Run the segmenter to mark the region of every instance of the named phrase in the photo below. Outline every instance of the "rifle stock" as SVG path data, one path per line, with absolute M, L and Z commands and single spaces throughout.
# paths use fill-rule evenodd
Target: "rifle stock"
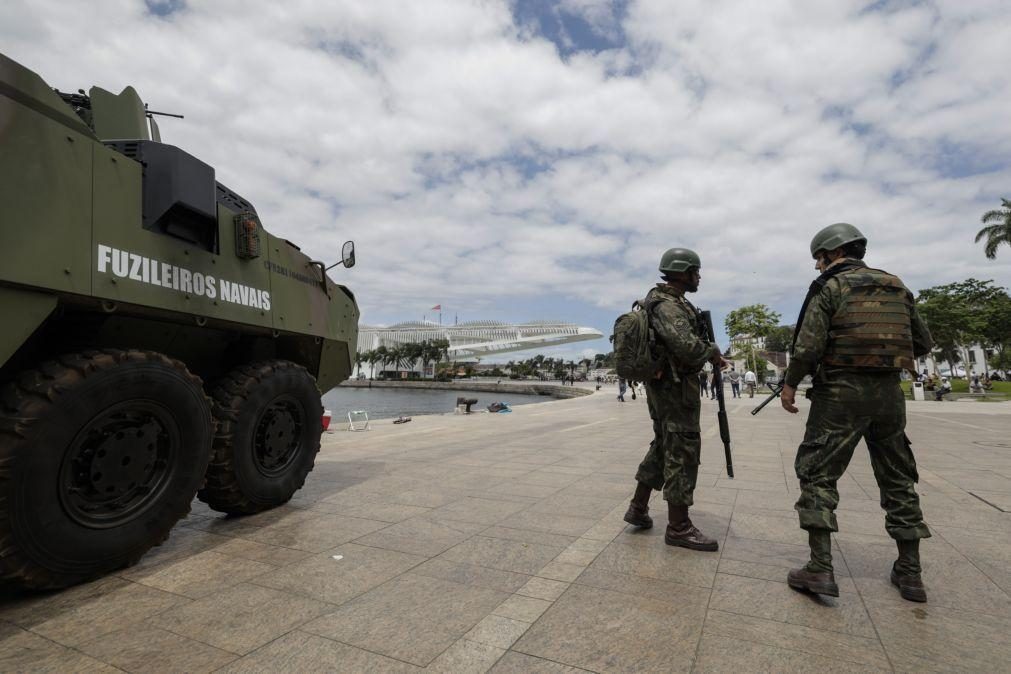
M 727 474 L 729 478 L 734 479 L 734 474 L 732 460 L 732 445 L 727 414 L 726 410 L 722 380 L 722 371 L 718 366 L 714 366 L 714 376 L 712 385 L 716 390 L 716 395 L 718 403 L 717 419 L 719 428 L 720 436 L 724 446 Z M 715 335 L 710 311 L 702 311 L 701 315 L 703 319 L 707 339 L 715 344 Z

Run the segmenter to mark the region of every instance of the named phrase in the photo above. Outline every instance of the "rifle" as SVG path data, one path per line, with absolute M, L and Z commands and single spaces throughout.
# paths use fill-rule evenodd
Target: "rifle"
M 785 379 L 782 379 L 775 384 L 767 382 L 767 386 L 771 389 L 772 393 L 761 403 L 750 411 L 752 415 L 756 415 L 767 405 L 773 400 L 781 395 L 785 383 Z
M 718 365 L 713 365 L 714 374 L 712 385 L 717 391 L 718 409 L 717 416 L 720 436 L 724 446 L 727 472 L 728 477 L 733 479 L 734 475 L 732 462 L 731 443 L 727 414 L 725 404 L 722 380 L 722 371 Z M 702 311 L 701 315 L 706 334 L 706 339 L 712 343 L 716 342 L 711 315 L 710 311 Z

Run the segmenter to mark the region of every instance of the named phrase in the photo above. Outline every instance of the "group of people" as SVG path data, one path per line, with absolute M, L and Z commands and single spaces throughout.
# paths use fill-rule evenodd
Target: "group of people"
M 809 249 L 820 273 L 803 302 L 781 394 L 781 405 L 787 412 L 796 413 L 796 386 L 810 374 L 814 384 L 806 395 L 811 401 L 805 436 L 796 453 L 795 468 L 801 491 L 795 506 L 801 528 L 807 531 L 810 554 L 808 563 L 787 573 L 788 585 L 798 590 L 834 597 L 840 593 L 833 572 L 831 534 L 839 530 L 835 512 L 839 499 L 838 484 L 859 441 L 865 438 L 885 513 L 885 529 L 896 542 L 897 556 L 889 577 L 905 600 L 927 601 L 921 577 L 919 541 L 931 535 L 922 515 L 916 490 L 916 464 L 905 429 L 905 399 L 900 383 L 900 371 L 915 372 L 915 358 L 928 353 L 932 345 L 930 334 L 917 312 L 911 293 L 896 276 L 863 263 L 868 239 L 853 225 L 838 222 L 817 232 Z M 637 527 L 650 528 L 649 502 L 652 491 L 661 491 L 667 503 L 666 544 L 700 551 L 718 551 L 719 542 L 700 531 L 689 515 L 698 476 L 701 449 L 700 414 L 703 386 L 698 374 L 706 363 L 721 370 L 731 367 L 716 344 L 705 339 L 698 309 L 685 296 L 699 289 L 702 265 L 698 254 L 685 248 L 671 248 L 662 255 L 659 268 L 662 279 L 646 296 L 645 304 L 662 366 L 645 384 L 654 437 L 635 475 L 636 489 L 623 520 Z M 889 340 L 879 339 L 887 331 Z
M 742 375 L 732 364 L 729 370 L 721 380 L 721 384 L 724 379 L 729 381 L 731 386 L 732 398 L 741 398 L 741 387 L 742 383 L 752 399 L 757 388 L 757 375 L 749 369 Z M 709 396 L 710 400 L 715 400 L 718 394 L 716 386 L 716 373 L 701 370 L 698 375 L 699 379 L 700 397 Z

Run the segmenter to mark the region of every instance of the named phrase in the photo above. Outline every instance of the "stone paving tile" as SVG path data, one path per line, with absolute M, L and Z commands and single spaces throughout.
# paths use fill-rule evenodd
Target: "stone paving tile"
M 481 566 L 451 562 L 443 559 L 431 559 L 410 570 L 413 574 L 436 578 L 463 584 L 492 589 L 510 593 L 516 591 L 525 585 L 530 579 L 528 575 Z
M 464 639 L 460 639 L 447 649 L 425 668 L 425 671 L 435 672 L 441 674 L 482 674 L 487 671 L 506 653 L 505 649 Z
M 407 573 L 341 606 L 337 610 L 306 625 L 306 631 L 424 667 L 460 638 L 508 596 L 502 592 Z
M 147 553 L 136 565 L 120 571 L 118 575 L 124 578 L 132 580 L 144 577 L 151 569 L 157 567 L 165 562 L 176 560 L 213 549 L 228 542 L 229 538 L 199 529 L 205 522 L 201 522 L 187 527 L 174 529 L 167 540 Z M 210 522 L 216 520 L 206 520 Z
M 168 562 L 150 569 L 150 573 L 137 580 L 140 584 L 196 599 L 257 577 L 267 572 L 276 570 L 276 566 L 221 554 L 212 549 L 183 559 Z
M 493 674 L 575 674 L 588 671 L 584 669 L 569 666 L 514 651 L 509 651 L 501 658 L 490 671 Z
M 569 583 L 536 577 L 530 579 L 527 583 L 515 592 L 519 595 L 552 601 L 558 598 L 569 587 Z
M 219 671 L 225 674 L 251 673 L 272 674 L 280 672 L 414 672 L 422 671 L 416 666 L 318 636 L 295 630 L 233 662 Z
M 493 613 L 500 616 L 531 623 L 537 620 L 543 613 L 551 605 L 550 601 L 519 595 L 513 595 L 495 609 Z
M 321 515 L 315 514 L 311 518 L 298 520 L 293 522 L 283 521 L 262 527 L 244 537 L 258 542 L 312 552 L 322 552 L 358 537 L 389 526 L 389 523 L 331 515 Z
M 712 609 L 821 629 L 836 631 L 871 638 L 875 637 L 874 628 L 851 579 L 836 577 L 840 589 L 840 598 L 831 598 L 794 591 L 785 584 L 785 575 L 782 583 L 745 577 L 717 574 L 710 605 Z
M 347 517 L 352 517 L 391 523 L 397 523 L 429 512 L 431 508 L 395 503 L 388 503 L 373 501 L 356 503 L 352 505 L 341 505 L 331 510 L 332 513 Z
M 156 614 L 190 602 L 187 598 L 113 577 L 109 577 L 86 585 L 73 588 L 62 593 L 29 597 L 20 602 L 9 604 L 0 609 L 0 618 L 9 621 L 65 646 L 76 646 L 106 634 L 135 625 Z
M 485 529 L 485 525 L 465 522 L 433 519 L 429 516 L 411 518 L 383 529 L 354 539 L 356 543 L 430 557 L 437 555 L 460 543 L 475 534 Z
M 579 537 L 596 524 L 598 520 L 593 518 L 571 516 L 558 514 L 547 517 L 542 513 L 523 510 L 499 522 L 500 526 L 509 528 L 522 529 L 552 533 L 575 537 Z
M 616 540 L 597 556 L 589 567 L 594 569 L 640 576 L 662 580 L 668 580 L 705 587 L 712 587 L 719 561 L 718 553 L 708 553 L 693 551 L 664 544 L 662 534 L 653 533 L 648 537 L 655 540 L 655 544 L 627 544 L 621 540 Z
M 703 630 L 705 636 L 747 641 L 803 652 L 837 661 L 844 661 L 886 670 L 891 667 L 881 644 L 877 638 L 864 637 L 789 624 L 778 621 L 755 618 L 711 609 L 707 614 Z
M 464 498 L 431 511 L 431 516 L 437 519 L 454 520 L 490 525 L 495 524 L 528 507 L 526 503 L 476 498 Z
M 492 526 L 480 532 L 482 536 L 555 547 L 572 545 L 577 539 L 576 537 L 525 529 L 516 529 L 499 526 Z
M 333 604 L 341 604 L 353 598 L 425 561 L 424 557 L 388 550 L 349 543 L 290 565 L 259 576 L 253 582 L 258 585 L 301 595 Z
M 242 584 L 157 615 L 147 623 L 237 654 L 243 655 L 271 641 L 306 622 L 333 610 L 333 605 L 264 587 Z
M 214 552 L 220 554 L 282 567 L 302 560 L 311 555 L 308 551 L 298 550 L 260 543 L 254 541 L 238 538 L 231 538 L 226 542 L 214 548 Z
M 531 623 L 493 614 L 486 616 L 463 637 L 468 640 L 504 649 L 510 648 L 513 644 L 529 627 Z
M 666 597 L 656 598 L 635 596 L 574 583 L 520 639 L 513 647 L 515 651 L 594 671 L 689 671 L 705 612 L 705 601 L 701 597 L 697 602 L 673 601 Z
M 30 632 L 12 625 L 0 624 L 0 672 L 26 672 L 50 674 L 63 674 L 67 672 L 76 672 L 102 674 L 122 671 L 78 651 L 55 643 Z
M 234 654 L 162 629 L 147 627 L 132 627 L 105 635 L 95 640 L 79 645 L 78 649 L 100 660 L 127 671 L 161 673 L 195 674 L 214 671 L 239 657 Z
M 990 672 L 1007 671 L 1011 656 L 1011 620 L 932 605 L 893 607 L 870 603 L 869 609 L 885 649 L 896 669 L 900 671 L 967 671 Z
M 479 536 L 475 536 L 444 552 L 439 558 L 447 561 L 472 564 L 530 575 L 534 575 L 561 552 L 563 548 Z
M 706 673 L 745 672 L 784 672 L 846 674 L 885 672 L 890 670 L 867 665 L 861 665 L 800 651 L 719 636 L 705 635 L 700 642 L 694 672 Z

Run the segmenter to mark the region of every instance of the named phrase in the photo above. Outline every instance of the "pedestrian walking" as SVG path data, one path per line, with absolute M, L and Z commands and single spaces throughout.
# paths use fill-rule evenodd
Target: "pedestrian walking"
M 708 395 L 709 391 L 708 378 L 707 373 L 703 370 L 698 373 L 699 386 L 700 392 L 700 397 Z
M 624 396 L 626 392 L 627 388 L 627 384 L 625 378 L 618 378 L 618 393 L 617 400 L 620 402 L 625 402 Z
M 800 313 L 790 362 L 781 394 L 781 405 L 794 414 L 796 387 L 807 374 L 813 375 L 813 388 L 807 393 L 812 402 L 803 439 L 794 462 L 801 492 L 796 505 L 801 527 L 809 532 L 810 562 L 788 573 L 789 586 L 821 595 L 839 596 L 832 565 L 831 533 L 839 530 L 835 512 L 839 500 L 838 484 L 860 439 L 865 439 L 885 516 L 885 530 L 897 543 L 898 555 L 889 577 L 904 599 L 920 602 L 927 601 L 921 575 L 919 540 L 931 536 L 923 518 L 915 486 L 918 476 L 910 442 L 905 433 L 905 397 L 899 381 L 901 370 L 914 371 L 915 358 L 931 352 L 932 339 L 917 311 L 913 296 L 898 277 L 863 263 L 867 240 L 853 225 L 838 223 L 817 232 L 810 246 L 820 276 L 811 286 Z M 888 333 L 891 338 L 883 341 L 880 334 Z
M 730 382 L 732 391 L 732 398 L 741 398 L 740 390 L 741 378 L 741 373 L 735 370 L 734 366 L 731 366 L 730 371 L 727 376 Z
M 717 378 L 715 372 L 710 375 L 709 384 L 710 396 L 710 400 L 717 400 Z M 722 381 L 719 381 L 720 385 L 722 384 Z
M 652 490 L 661 491 L 668 505 L 668 523 L 664 539 L 666 544 L 704 551 L 717 551 L 718 542 L 699 531 L 688 516 L 697 480 L 701 445 L 699 416 L 701 407 L 701 380 L 697 375 L 707 361 L 717 368 L 727 365 L 717 345 L 706 341 L 701 331 L 698 311 L 686 298 L 684 294 L 697 291 L 700 279 L 700 260 L 697 254 L 685 248 L 671 248 L 663 254 L 659 267 L 664 282 L 649 291 L 645 301 L 652 331 L 656 336 L 657 355 L 662 357 L 661 368 L 653 379 L 646 382 L 647 402 L 655 435 L 636 474 L 637 487 L 623 520 L 638 527 L 649 528 L 653 523 L 647 511 Z
M 744 375 L 744 379 L 745 387 L 749 393 L 750 398 L 754 397 L 757 384 L 757 378 L 753 370 L 747 369 Z

